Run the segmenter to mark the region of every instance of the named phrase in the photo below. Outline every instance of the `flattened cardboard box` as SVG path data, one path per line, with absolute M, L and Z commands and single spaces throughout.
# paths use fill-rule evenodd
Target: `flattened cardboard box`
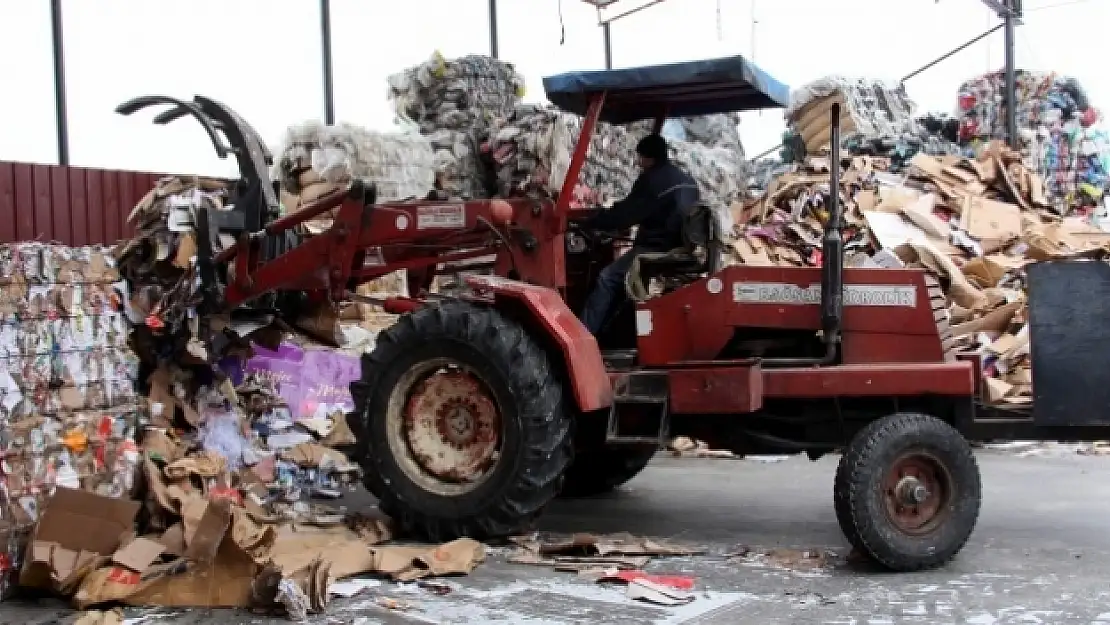
M 79 490 L 58 488 L 48 503 L 33 533 L 20 577 L 20 586 L 62 592 L 71 589 L 101 560 L 113 554 L 132 530 L 140 506 L 140 502 L 113 499 Z

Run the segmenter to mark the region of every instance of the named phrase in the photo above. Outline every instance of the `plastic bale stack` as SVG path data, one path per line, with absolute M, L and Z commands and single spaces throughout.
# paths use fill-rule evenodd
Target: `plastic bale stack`
M 508 196 L 537 192 L 550 195 L 561 189 L 583 122 L 580 116 L 560 111 L 552 107 L 523 105 L 490 136 L 490 156 L 496 172 L 498 194 Z M 624 197 L 630 190 L 638 174 L 635 150 L 639 135 L 628 127 L 599 123 L 596 127 L 584 165 L 574 192 L 571 206 L 588 206 L 607 205 Z M 741 173 L 743 157 L 731 149 L 672 139 L 669 143 L 672 161 L 691 175 L 699 185 L 703 200 L 714 206 L 726 207 L 741 195 L 745 178 Z
M 1098 204 L 1110 185 L 1110 138 L 1100 124 L 1100 113 L 1092 106 L 1079 81 L 1056 74 L 1019 71 L 1017 75 L 1018 106 L 1016 112 L 1019 140 L 1025 162 L 1044 179 L 1050 204 L 1057 214 L 1069 215 L 1077 208 Z M 964 83 L 959 90 L 960 139 L 975 146 L 1006 135 L 1006 121 L 1003 73 L 997 72 L 974 78 Z
M 435 150 L 440 191 L 451 198 L 479 198 L 487 196 L 484 165 L 480 156 L 481 147 L 493 125 L 511 114 L 524 95 L 524 79 L 511 64 L 487 56 L 473 55 L 448 60 L 437 52 L 426 62 L 388 77 L 389 95 L 400 120 L 414 122 L 422 133 L 431 137 Z
M 128 344 L 129 324 L 125 308 L 126 295 L 109 250 L 95 247 L 74 248 L 32 242 L 0 245 L 0 517 L 0 600 L 10 594 L 21 566 L 28 536 L 55 487 L 78 489 L 113 498 L 127 497 L 132 488 L 138 457 L 135 435 L 143 414 L 134 387 L 138 363 Z

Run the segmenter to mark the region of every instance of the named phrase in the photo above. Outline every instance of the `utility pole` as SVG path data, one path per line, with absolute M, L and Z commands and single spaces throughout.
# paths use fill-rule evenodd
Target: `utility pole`
M 330 0 L 320 0 L 321 59 L 322 63 L 323 97 L 325 124 L 330 125 L 335 125 L 335 104 L 332 49 L 331 14 L 331 5 Z
M 70 165 L 68 123 L 66 89 L 63 21 L 61 0 L 52 0 L 50 7 L 52 34 L 52 54 L 53 66 L 57 148 L 59 165 L 66 166 Z
M 1005 70 L 1004 97 L 1006 109 L 1006 129 L 1007 141 L 1011 148 L 1017 149 L 1018 142 L 1016 112 L 1017 107 L 1016 72 L 1016 26 L 1023 24 L 1022 0 L 979 0 L 994 11 L 1003 21 L 1005 37 Z
M 1007 118 L 1007 136 L 1010 147 L 1014 149 L 1018 149 L 1018 140 L 1016 115 L 1017 103 L 1016 80 L 1016 36 L 1015 32 L 1016 22 L 1020 17 L 1021 6 L 1021 0 L 1007 0 L 1007 10 L 1004 15 L 1005 31 L 1005 71 Z

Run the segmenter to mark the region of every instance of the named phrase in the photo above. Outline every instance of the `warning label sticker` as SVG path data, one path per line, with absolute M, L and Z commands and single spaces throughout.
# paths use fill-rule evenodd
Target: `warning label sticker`
M 804 287 L 786 283 L 736 282 L 733 286 L 733 300 L 738 303 L 796 305 L 818 305 L 821 299 L 821 286 L 817 284 Z M 843 292 L 844 306 L 891 307 L 917 307 L 917 291 L 915 286 L 907 285 L 846 285 Z
M 466 207 L 462 204 L 423 206 L 417 208 L 417 230 L 459 228 L 466 227 Z

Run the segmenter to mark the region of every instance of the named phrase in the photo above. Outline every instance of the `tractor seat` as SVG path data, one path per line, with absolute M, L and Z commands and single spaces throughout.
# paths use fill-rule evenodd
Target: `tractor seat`
M 650 284 L 653 279 L 662 279 L 666 282 L 679 285 L 685 284 L 721 268 L 721 226 L 715 213 L 709 206 L 702 204 L 694 207 L 684 217 L 682 227 L 684 246 L 667 252 L 641 254 L 634 260 L 626 278 L 626 290 L 630 298 L 636 301 L 643 301 L 651 297 Z

